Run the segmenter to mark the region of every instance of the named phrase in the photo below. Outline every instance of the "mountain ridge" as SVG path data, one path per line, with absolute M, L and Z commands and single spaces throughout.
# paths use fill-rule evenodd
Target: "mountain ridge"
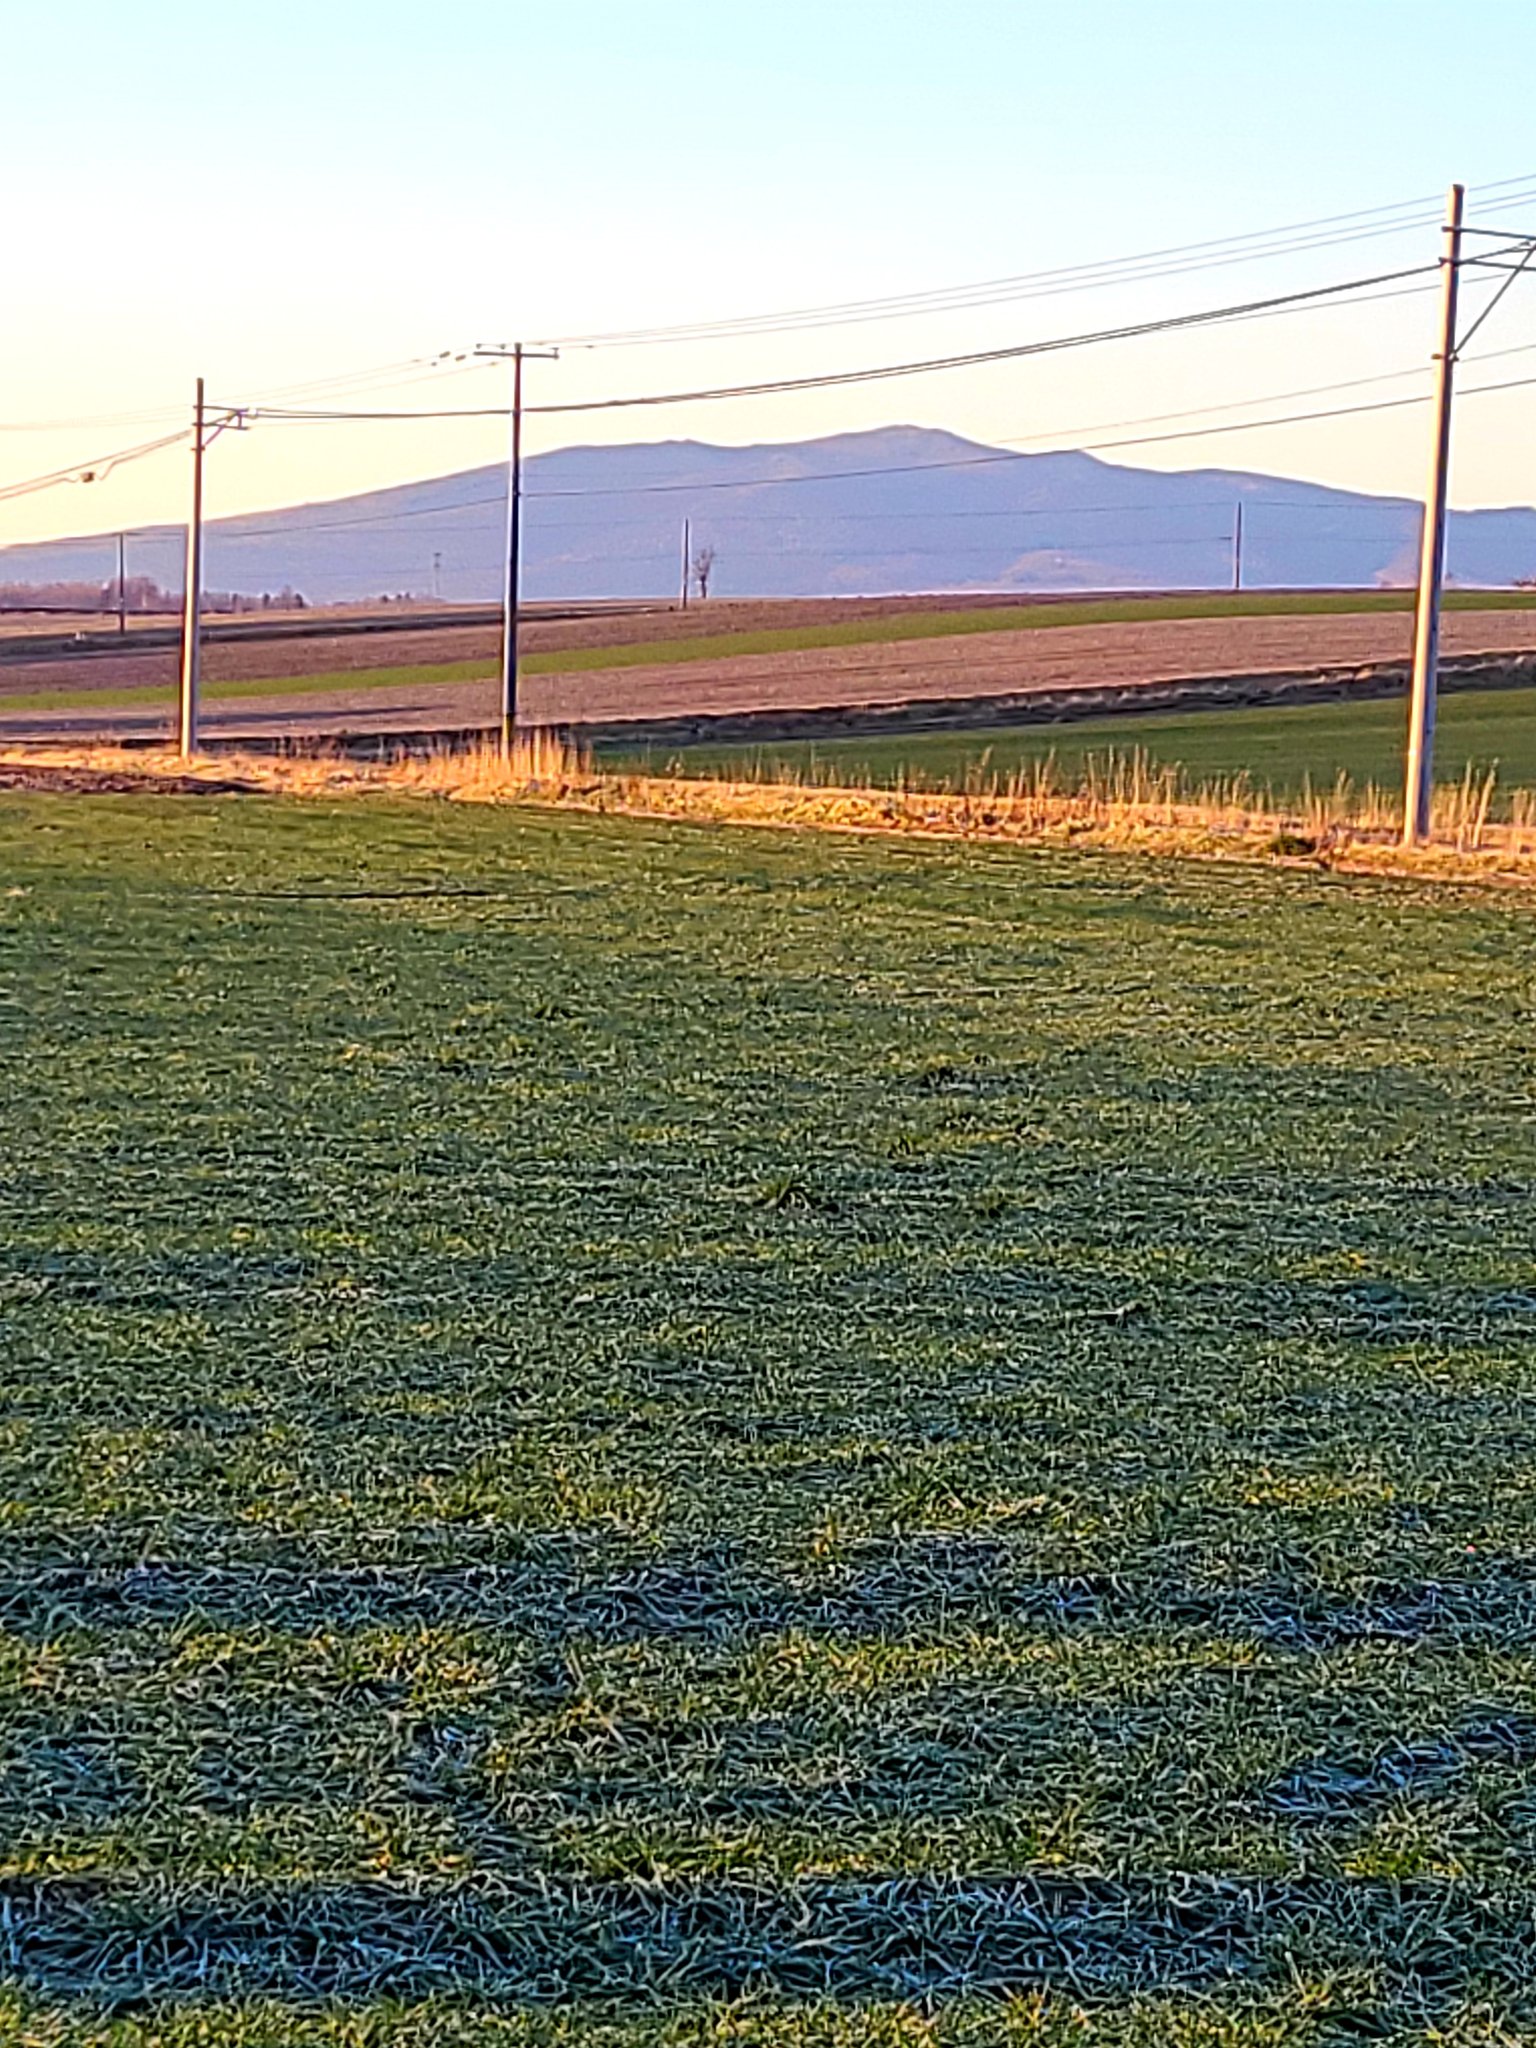
M 1414 499 L 1350 491 L 1260 471 L 1214 468 L 1162 471 L 1109 462 L 1082 449 L 1020 454 L 930 427 L 897 426 L 739 447 L 686 439 L 627 444 L 582 443 L 530 457 L 525 464 L 524 586 L 529 598 L 659 597 L 677 590 L 684 518 L 695 543 L 716 549 L 712 593 L 742 596 L 800 596 L 925 591 L 1223 588 L 1233 580 L 1237 507 L 1242 506 L 1242 579 L 1249 587 L 1353 587 L 1413 580 L 1421 508 Z M 505 466 L 496 463 L 360 493 L 210 520 L 206 530 L 207 587 L 252 593 L 296 586 L 314 603 L 402 592 L 464 600 L 493 598 L 499 590 L 505 514 Z M 1536 507 L 1513 506 L 1451 512 L 1448 555 L 1452 580 L 1501 586 L 1536 573 Z M 115 572 L 115 531 L 0 548 L 0 582 L 110 579 Z M 131 533 L 129 571 L 180 586 L 182 528 L 168 524 Z

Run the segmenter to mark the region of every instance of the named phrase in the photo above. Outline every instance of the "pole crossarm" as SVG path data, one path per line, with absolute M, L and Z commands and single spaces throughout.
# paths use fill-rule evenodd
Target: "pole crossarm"
M 250 408 L 232 407 L 223 411 L 220 417 L 206 424 L 201 445 L 205 451 L 222 432 L 228 430 L 243 431 L 247 429 L 250 413 Z
M 1503 282 L 1466 331 L 1460 336 L 1455 345 L 1455 352 L 1458 358 L 1467 345 L 1488 319 L 1520 276 L 1526 273 L 1536 250 L 1536 238 L 1532 238 L 1526 245 L 1518 263 L 1510 265 L 1489 265 L 1508 272 Z

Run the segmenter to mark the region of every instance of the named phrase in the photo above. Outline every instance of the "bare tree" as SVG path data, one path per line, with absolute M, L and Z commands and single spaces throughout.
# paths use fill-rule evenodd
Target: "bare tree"
M 711 545 L 705 544 L 698 547 L 693 554 L 693 572 L 701 601 L 707 599 L 709 582 L 716 558 L 716 549 Z

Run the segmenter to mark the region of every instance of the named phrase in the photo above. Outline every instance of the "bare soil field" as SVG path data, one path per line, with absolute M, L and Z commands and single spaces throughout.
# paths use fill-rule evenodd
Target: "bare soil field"
M 1007 699 L 1096 689 L 1120 692 L 1203 681 L 1364 669 L 1407 659 L 1412 623 L 1406 612 L 1166 619 L 1053 628 L 1050 632 L 1003 631 L 527 676 L 521 702 L 530 723 L 601 727 L 836 710 L 923 700 Z M 472 681 L 371 683 L 310 694 L 262 696 L 206 705 L 205 730 L 227 738 L 454 730 L 488 723 L 494 714 L 495 684 L 489 675 Z M 58 662 L 0 666 L 0 735 L 141 737 L 164 729 L 173 679 L 169 655 L 143 651 L 69 664 L 69 687 L 163 683 L 167 704 L 2 712 L 4 699 L 64 684 Z M 212 682 L 368 668 L 379 658 L 364 640 L 336 638 L 281 645 L 215 644 L 207 650 L 205 676 Z M 1467 610 L 1446 615 L 1442 645 L 1449 656 L 1517 654 L 1536 648 L 1536 613 Z M 683 619 L 668 613 L 654 619 L 589 619 L 531 626 L 527 647 L 631 645 L 642 636 L 676 638 Z M 403 664 L 495 659 L 494 628 L 393 634 L 389 657 Z M 727 611 L 744 632 L 786 615 L 805 625 L 812 607 L 762 604 L 703 608 L 701 629 L 719 633 Z M 835 599 L 826 608 L 836 618 L 849 615 Z
M 381 620 L 354 606 L 206 622 L 203 661 L 204 680 L 214 683 L 358 670 L 496 659 L 500 638 L 499 625 L 480 619 L 463 624 L 424 620 L 419 629 L 402 625 L 398 613 Z M 718 600 L 683 611 L 661 603 L 647 609 L 626 605 L 546 618 L 533 607 L 524 616 L 519 646 L 528 654 L 698 638 L 955 609 L 1016 611 L 1054 601 L 1048 598 L 938 595 L 814 600 Z M 35 616 L 0 617 L 0 697 L 54 690 L 71 692 L 174 685 L 180 655 L 163 619 L 128 622 L 128 638 L 140 637 L 137 647 L 119 646 L 112 619 L 83 613 L 39 622 Z M 74 631 L 90 632 L 97 644 L 80 648 L 69 643 Z M 36 650 L 13 643 L 44 636 L 57 644 Z M 316 629 L 333 620 L 339 629 L 333 638 Z M 163 644 L 141 644 L 158 627 Z M 302 639 L 291 636 L 298 625 L 310 628 Z M 377 635 L 357 629 L 368 622 L 378 627 Z M 272 627 L 271 640 L 260 637 L 264 624 Z
M 495 658 L 500 638 L 494 625 L 394 631 L 384 647 L 373 634 L 322 635 L 303 639 L 223 641 L 212 637 L 203 645 L 202 670 L 205 684 L 373 669 L 385 664 L 413 665 Z M 76 695 L 89 691 L 113 692 L 131 688 L 158 687 L 174 692 L 179 666 L 179 651 L 173 644 L 118 650 L 114 647 L 33 657 L 0 653 L 0 700 L 52 691 Z
M 824 648 L 787 654 L 741 656 L 728 660 L 530 677 L 525 687 L 530 717 L 546 723 L 601 724 L 693 716 L 717 717 L 761 709 L 846 707 L 923 697 L 942 698 L 1058 691 L 1095 685 L 1123 686 L 1383 663 L 1407 658 L 1411 647 L 1411 619 L 1404 614 L 1163 620 L 1058 628 L 1047 633 L 981 633 L 915 642 Z M 1447 615 L 1441 643 L 1448 654 L 1521 652 L 1536 643 L 1536 620 L 1524 612 Z

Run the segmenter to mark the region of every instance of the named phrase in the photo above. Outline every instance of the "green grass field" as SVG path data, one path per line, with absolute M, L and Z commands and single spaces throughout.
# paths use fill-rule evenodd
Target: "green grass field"
M 1308 785 L 1326 788 L 1343 773 L 1355 784 L 1400 790 L 1407 707 L 1401 698 L 1161 715 L 1142 714 L 1061 724 L 904 733 L 842 739 L 641 749 L 606 746 L 598 756 L 605 765 L 759 778 L 785 777 L 884 785 L 903 782 L 960 785 L 1029 772 L 1049 759 L 1067 786 L 1077 783 L 1089 763 L 1141 750 L 1156 764 L 1181 767 L 1192 785 L 1247 773 L 1257 788 L 1294 798 Z M 1536 690 L 1447 692 L 1440 699 L 1436 755 L 1439 780 L 1459 780 L 1469 766 L 1480 776 L 1494 767 L 1503 790 L 1536 787 Z
M 976 607 L 815 622 L 800 626 L 527 653 L 520 664 L 525 675 L 560 674 L 718 660 L 724 658 L 920 640 L 960 635 L 1189 618 L 1341 615 L 1412 610 L 1412 592 L 1221 592 L 1061 601 L 1010 611 Z M 426 687 L 470 681 L 496 674 L 494 660 L 470 660 L 432 664 L 413 664 L 207 684 L 203 694 L 211 701 L 315 694 L 379 687 Z M 35 692 L 3 699 L 0 709 L 19 712 L 42 709 L 146 707 L 171 700 L 169 688 L 136 685 L 113 690 Z M 1446 594 L 1448 610 L 1524 610 L 1536 608 L 1536 591 L 1459 591 Z
M 1532 1901 L 1536 1870 L 1536 1303 L 1531 1232 L 1536 1105 L 1529 907 L 1522 899 L 1292 872 L 631 823 L 423 802 L 6 798 L 0 808 L 7 1175 L 0 1190 L 0 2039 L 47 2048 L 686 2048 L 1298 2047 L 1365 2038 L 1470 2048 L 1533 2038 Z

